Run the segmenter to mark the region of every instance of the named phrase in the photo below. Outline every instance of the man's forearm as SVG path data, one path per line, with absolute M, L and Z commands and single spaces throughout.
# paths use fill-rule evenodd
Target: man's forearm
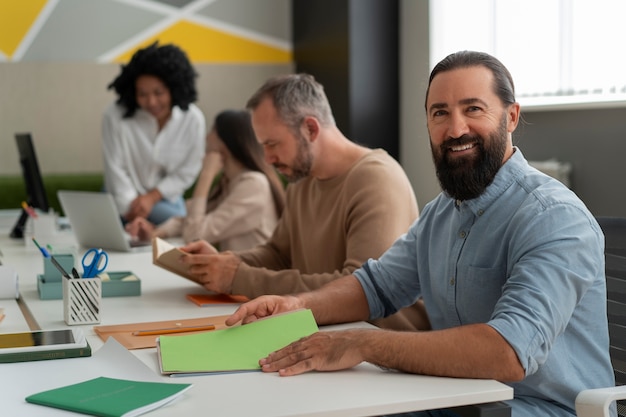
M 412 373 L 451 377 L 496 379 L 502 381 L 519 381 L 525 377 L 524 370 L 513 349 L 503 337 L 487 324 L 474 324 L 436 331 L 410 332 L 378 331 L 364 334 L 359 341 L 359 348 L 366 361 L 380 366 Z
M 336 280 L 332 281 L 315 291 L 298 294 L 298 298 L 302 300 L 306 306 L 312 310 L 317 321 L 320 325 L 363 321 L 369 319 L 369 308 L 365 294 L 359 282 L 353 275 L 349 275 Z

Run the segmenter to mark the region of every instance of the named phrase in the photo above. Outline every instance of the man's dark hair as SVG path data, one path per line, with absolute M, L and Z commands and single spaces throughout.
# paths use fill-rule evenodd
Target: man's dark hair
M 149 75 L 159 78 L 168 88 L 171 96 L 172 106 L 177 106 L 186 111 L 191 103 L 197 101 L 197 93 L 195 85 L 197 74 L 193 68 L 185 52 L 178 47 L 171 44 L 160 46 L 156 42 L 146 48 L 136 51 L 127 65 L 122 65 L 120 74 L 106 88 L 115 90 L 119 97 L 117 103 L 123 106 L 125 109 L 124 118 L 132 117 L 139 106 L 136 100 L 136 90 L 135 83 L 138 76 Z
M 430 75 L 428 86 L 426 93 L 426 101 L 428 98 L 430 86 L 435 76 L 440 73 L 457 69 L 478 66 L 483 66 L 489 69 L 492 73 L 494 77 L 494 92 L 500 99 L 505 106 L 515 103 L 515 93 L 513 79 L 507 68 L 496 58 L 488 54 L 482 52 L 468 51 L 461 51 L 449 55 L 438 63 L 433 69 Z

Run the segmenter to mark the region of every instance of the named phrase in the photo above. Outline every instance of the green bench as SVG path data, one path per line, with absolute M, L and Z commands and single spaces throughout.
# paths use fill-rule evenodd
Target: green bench
M 103 175 L 100 173 L 86 173 L 84 174 L 56 174 L 46 175 L 42 178 L 46 192 L 49 205 L 57 213 L 64 215 L 57 197 L 57 191 L 63 189 L 68 190 L 91 191 L 101 191 L 103 186 Z M 0 176 L 0 209 L 20 209 L 22 201 L 26 201 L 26 191 L 24 182 L 22 176 Z M 193 185 L 184 195 L 185 199 L 191 197 L 193 189 Z
M 58 213 L 63 213 L 57 198 L 57 191 L 63 189 L 91 191 L 101 191 L 103 183 L 103 176 L 99 173 L 88 173 L 86 174 L 56 174 L 43 176 L 43 182 L 45 187 L 49 205 Z M 26 191 L 24 182 L 21 175 L 17 176 L 0 176 L 0 209 L 20 209 L 22 201 L 26 201 Z

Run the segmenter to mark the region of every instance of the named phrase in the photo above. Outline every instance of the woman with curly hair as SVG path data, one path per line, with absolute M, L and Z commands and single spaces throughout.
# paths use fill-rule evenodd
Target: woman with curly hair
M 118 99 L 107 108 L 103 116 L 102 137 L 104 164 L 105 190 L 113 195 L 123 220 L 128 222 L 138 217 L 143 217 L 158 225 L 173 216 L 185 216 L 186 210 L 182 195 L 193 183 L 201 168 L 206 136 L 206 122 L 200 109 L 192 103 L 198 98 L 195 83 L 196 74 L 184 51 L 174 45 L 159 45 L 155 43 L 145 48 L 138 50 L 127 65 L 123 65 L 120 73 L 108 87 L 117 93 Z
M 207 137 L 207 151 L 204 158 L 202 169 L 195 186 L 192 198 L 187 201 L 187 217 L 173 217 L 161 225 L 156 226 L 144 218 L 139 217 L 125 226 L 130 235 L 141 240 L 147 240 L 155 236 L 165 238 L 182 236 L 186 243 L 200 238 L 219 246 L 220 250 L 242 250 L 251 248 L 268 240 L 275 228 L 285 203 L 284 186 L 273 167 L 264 161 L 263 150 L 257 140 L 252 126 L 249 112 L 245 110 L 224 110 L 216 116 L 213 127 Z

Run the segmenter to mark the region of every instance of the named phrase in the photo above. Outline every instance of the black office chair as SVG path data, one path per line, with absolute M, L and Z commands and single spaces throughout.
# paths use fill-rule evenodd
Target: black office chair
M 618 417 L 626 417 L 626 373 L 626 218 L 610 217 L 596 217 L 597 220 L 605 235 L 605 268 L 607 284 L 607 312 L 609 325 L 610 345 L 610 354 L 616 381 L 616 387 L 595 389 L 584 391 L 576 399 L 577 415 L 581 417 L 592 416 L 608 416 L 608 407 L 611 402 L 617 400 Z

